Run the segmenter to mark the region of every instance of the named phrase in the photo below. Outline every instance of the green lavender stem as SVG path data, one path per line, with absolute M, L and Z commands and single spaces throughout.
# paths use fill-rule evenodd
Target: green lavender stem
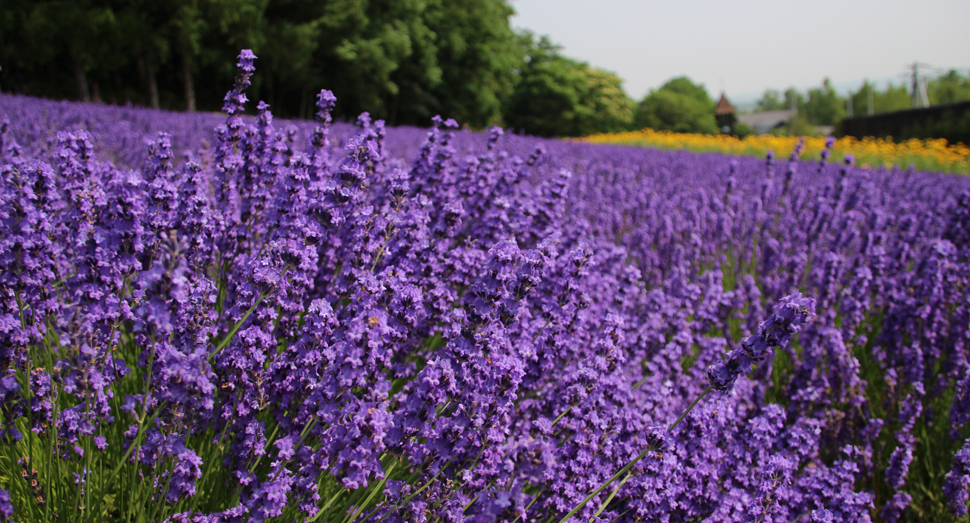
M 594 497 L 619 478 L 628 472 L 644 457 L 654 448 L 648 446 L 635 458 L 629 463 L 621 469 L 602 485 L 595 490 L 559 521 L 559 523 L 564 523 L 568 520 L 580 510 Z M 696 398 L 684 412 L 666 431 L 671 432 L 686 416 L 696 405 L 696 404 L 713 389 L 709 386 Z

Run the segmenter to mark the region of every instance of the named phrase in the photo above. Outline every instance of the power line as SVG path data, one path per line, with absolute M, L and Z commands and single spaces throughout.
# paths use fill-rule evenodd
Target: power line
M 929 107 L 929 102 L 926 87 L 925 76 L 921 74 L 920 68 L 929 69 L 933 69 L 932 66 L 914 61 L 910 67 L 909 65 L 911 82 L 910 83 L 911 87 L 912 107 L 915 108 Z

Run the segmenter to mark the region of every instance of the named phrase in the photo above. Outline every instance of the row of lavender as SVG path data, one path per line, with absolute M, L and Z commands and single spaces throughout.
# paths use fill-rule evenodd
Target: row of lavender
M 862 521 L 966 514 L 970 477 L 970 446 L 962 449 L 970 415 L 968 266 L 970 179 L 925 173 L 863 170 L 792 157 L 787 163 L 544 141 L 489 132 L 485 136 L 456 131 L 454 122 L 436 120 L 432 131 L 387 129 L 363 115 L 355 127 L 330 125 L 331 94 L 321 92 L 317 125 L 274 126 L 268 107 L 260 103 L 255 120 L 241 117 L 254 57 L 244 51 L 222 123 L 211 136 L 212 115 L 187 116 L 6 98 L 0 197 L 0 399 L 0 516 L 21 521 L 136 519 L 147 521 L 557 521 L 579 505 L 576 517 L 585 520 Z M 798 291 L 815 299 L 816 312 L 791 344 L 785 314 Z M 718 392 L 707 394 L 673 429 L 668 426 L 713 385 Z M 626 472 L 583 504 L 583 500 L 621 470 Z

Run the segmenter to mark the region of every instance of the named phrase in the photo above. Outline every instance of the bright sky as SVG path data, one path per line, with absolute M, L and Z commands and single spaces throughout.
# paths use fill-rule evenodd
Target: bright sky
M 766 88 L 785 89 L 791 86 L 803 89 L 821 84 L 827 75 L 840 91 L 857 87 L 864 80 L 904 82 L 907 66 L 916 61 L 942 69 L 956 68 L 966 75 L 970 66 L 970 0 L 796 0 L 510 0 L 517 14 L 512 20 L 512 26 L 546 36 L 563 47 L 564 54 L 618 74 L 624 81 L 624 89 L 637 100 L 672 77 L 683 75 L 703 84 L 715 100 L 723 88 L 730 99 L 742 102 L 758 97 Z

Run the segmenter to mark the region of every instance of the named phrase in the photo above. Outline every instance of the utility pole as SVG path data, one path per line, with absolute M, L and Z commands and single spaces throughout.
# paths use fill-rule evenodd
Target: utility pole
M 920 75 L 919 69 L 920 65 L 927 66 L 924 64 L 919 64 L 918 62 L 914 61 L 911 67 L 911 90 L 912 108 L 930 107 L 926 90 L 925 78 Z
M 870 116 L 874 114 L 874 97 L 872 88 L 872 84 L 867 82 L 868 100 L 867 107 L 867 111 Z
M 853 117 L 853 108 L 852 101 L 853 103 L 851 89 L 850 89 L 848 90 L 847 91 L 847 96 L 846 100 L 847 104 L 847 117 Z

